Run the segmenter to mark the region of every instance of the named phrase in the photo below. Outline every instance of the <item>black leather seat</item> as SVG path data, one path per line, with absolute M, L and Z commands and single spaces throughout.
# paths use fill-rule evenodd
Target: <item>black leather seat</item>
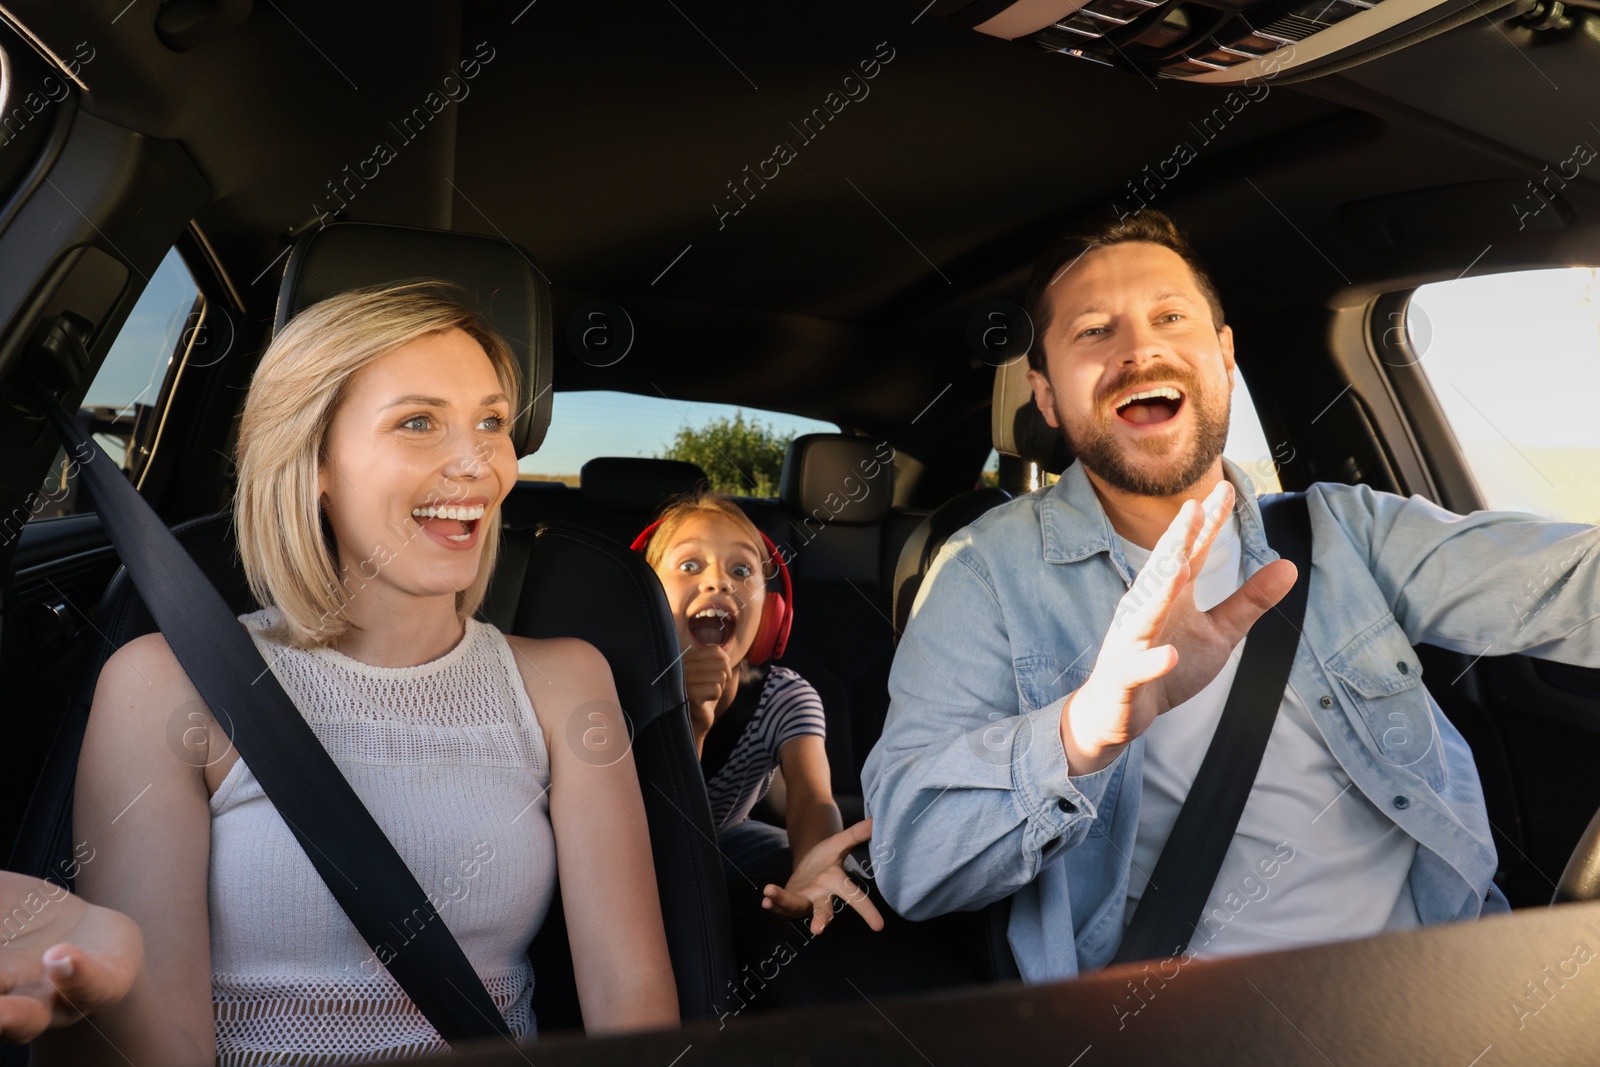
M 860 769 L 881 732 L 887 709 L 887 681 L 895 643 L 892 621 L 891 575 L 911 523 L 894 511 L 892 452 L 881 441 L 842 434 L 811 434 L 798 437 L 789 445 L 780 479 L 778 508 L 770 518 L 756 519 L 789 562 L 794 587 L 795 617 L 787 651 L 779 662 L 797 671 L 816 687 L 828 718 L 827 746 L 834 793 L 846 825 L 862 818 Z
M 959 494 L 942 504 L 915 526 L 902 549 L 896 569 L 893 587 L 893 619 L 896 644 L 910 619 L 911 609 L 924 578 L 935 557 L 951 535 L 972 522 L 989 509 L 1012 499 L 1012 493 L 996 487 L 983 487 Z
M 1062 433 L 1047 424 L 1038 410 L 1026 377 L 1027 359 L 1019 358 L 996 369 L 990 430 L 995 449 L 1003 454 L 1018 457 L 1058 476 L 1073 460 Z M 893 591 L 896 639 L 909 620 L 915 597 L 934 559 L 950 536 L 989 510 L 1013 498 L 1009 492 L 996 488 L 978 488 L 953 497 L 920 522 L 907 538 L 896 568 Z M 1011 980 L 1020 977 L 1006 938 L 1010 904 L 1009 897 L 971 913 L 955 912 L 922 923 L 982 981 Z
M 599 533 L 561 524 L 543 523 L 529 530 L 510 527 L 494 579 L 494 599 L 485 603 L 484 615 L 504 631 L 530 637 L 580 636 L 594 645 L 608 660 L 632 736 L 632 751 L 645 803 L 664 921 L 684 1019 L 710 1018 L 736 969 L 726 889 L 712 832 L 711 813 L 690 730 L 676 632 L 662 585 L 640 556 Z M 541 1032 L 582 1027 L 558 885 L 556 900 L 530 951 L 536 977 L 534 1004 Z
M 529 529 L 541 522 L 563 522 L 598 532 L 627 546 L 667 497 L 691 491 L 707 477 L 698 465 L 682 461 L 650 458 L 601 456 L 588 460 L 581 469 L 576 488 L 559 482 L 521 480 L 513 487 L 502 509 L 507 525 Z
M 720 864 L 712 839 L 709 807 L 690 736 L 675 632 L 659 583 L 637 555 L 593 535 L 550 526 L 508 528 L 483 615 L 504 629 L 530 637 L 571 636 L 588 640 L 607 657 L 629 719 L 681 1012 L 685 1020 L 711 1017 L 736 968 Z M 519 454 L 537 447 L 548 424 L 552 342 L 548 288 L 522 251 L 493 239 L 396 227 L 338 224 L 305 236 L 289 259 L 279 299 L 277 327 L 308 304 L 353 287 L 419 277 L 446 278 L 462 286 L 483 317 L 511 343 L 534 399 L 512 430 Z M 156 628 L 125 571 L 117 571 L 95 615 L 99 636 L 86 651 L 83 671 L 32 800 L 10 866 L 43 876 L 71 855 L 71 807 L 77 761 L 99 672 L 117 647 Z M 580 1027 L 564 924 L 557 908 L 541 929 L 530 952 L 536 971 L 535 1005 L 542 1033 Z M 237 614 L 254 609 L 233 544 L 230 516 L 224 513 L 185 523 L 174 532 Z
M 1026 376 L 1028 364 L 1023 356 L 997 368 L 993 392 L 991 423 L 992 442 L 997 451 L 1035 464 L 1044 471 L 1059 475 L 1073 462 L 1070 450 L 1060 431 L 1050 427 L 1039 412 Z M 1000 488 L 979 488 L 957 495 L 941 505 L 911 531 L 897 562 L 893 587 L 893 612 L 896 640 L 904 630 L 921 583 L 938 552 L 951 535 L 993 507 L 1012 499 L 1012 494 Z

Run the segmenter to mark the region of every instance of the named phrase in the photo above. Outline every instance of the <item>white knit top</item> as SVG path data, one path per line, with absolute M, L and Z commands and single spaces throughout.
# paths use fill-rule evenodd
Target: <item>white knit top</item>
M 519 1039 L 533 1037 L 532 974 L 525 951 L 549 909 L 556 880 L 554 841 L 548 814 L 549 761 L 544 741 L 508 642 L 493 626 L 468 619 L 464 639 L 443 657 L 415 667 L 385 668 L 366 665 L 331 649 L 297 650 L 267 640 L 260 634 L 277 616 L 272 608 L 241 617 L 274 673 L 435 905 Z M 209 885 L 212 985 L 219 1064 L 331 1064 L 369 1058 L 401 1058 L 445 1050 L 445 1044 L 356 931 L 241 758 L 212 796 Z M 388 946 L 397 950 L 414 931 L 402 930 Z

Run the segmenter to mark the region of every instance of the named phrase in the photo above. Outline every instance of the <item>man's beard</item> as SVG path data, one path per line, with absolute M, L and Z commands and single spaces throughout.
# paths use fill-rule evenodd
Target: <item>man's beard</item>
M 1152 472 L 1135 465 L 1113 435 L 1110 422 L 1119 416 L 1096 401 L 1099 422 L 1081 428 L 1065 416 L 1059 395 L 1053 394 L 1057 418 L 1072 450 L 1085 467 L 1113 488 L 1141 496 L 1170 497 L 1180 495 L 1198 482 L 1221 455 L 1226 444 L 1231 411 L 1231 396 L 1213 397 L 1194 374 L 1175 373 L 1170 367 L 1155 367 L 1148 371 L 1131 374 L 1116 382 L 1106 395 L 1115 395 L 1132 386 L 1148 382 L 1169 381 L 1178 383 L 1185 395 L 1183 406 L 1193 408 L 1194 438 L 1187 455 L 1176 454 L 1182 444 L 1162 442 L 1159 451 L 1150 440 L 1141 443 L 1150 457 L 1176 460 Z

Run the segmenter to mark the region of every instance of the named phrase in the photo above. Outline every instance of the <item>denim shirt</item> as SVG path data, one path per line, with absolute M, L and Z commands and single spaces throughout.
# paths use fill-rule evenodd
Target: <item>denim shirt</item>
M 1024 980 L 1053 980 L 1108 964 L 1120 941 L 1142 790 L 1144 738 L 1135 739 L 1107 768 L 1071 777 L 1060 735 L 1063 702 L 1087 679 L 1118 603 L 1136 577 L 1080 463 L 1055 484 L 996 507 L 948 539 L 922 584 L 892 666 L 887 723 L 862 772 L 878 883 L 890 906 L 913 921 L 1012 897 L 1008 940 Z M 1335 760 L 1366 797 L 1418 843 L 1408 881 L 1423 924 L 1472 918 L 1509 907 L 1493 881 L 1497 857 L 1470 748 L 1424 687 L 1414 645 L 1425 642 L 1471 655 L 1522 653 L 1575 665 L 1600 666 L 1600 528 L 1500 511 L 1458 516 L 1425 500 L 1320 482 L 1306 492 L 1314 541 L 1306 622 L 1288 683 L 1309 709 Z M 1238 466 L 1224 460 L 1225 474 L 1235 487 L 1246 575 L 1279 557 L 1266 543 L 1251 484 Z

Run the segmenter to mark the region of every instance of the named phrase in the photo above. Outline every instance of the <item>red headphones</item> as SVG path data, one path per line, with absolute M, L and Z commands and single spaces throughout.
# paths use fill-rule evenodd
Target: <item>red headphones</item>
M 793 622 L 792 587 L 790 574 L 775 545 L 766 534 L 757 530 L 777 568 L 777 574 L 781 581 L 781 591 L 768 587 L 764 599 L 761 617 L 755 637 L 746 658 L 753 664 L 758 664 L 783 655 Z M 632 542 L 631 549 L 643 553 L 651 537 L 664 519 L 658 518 L 647 526 Z

